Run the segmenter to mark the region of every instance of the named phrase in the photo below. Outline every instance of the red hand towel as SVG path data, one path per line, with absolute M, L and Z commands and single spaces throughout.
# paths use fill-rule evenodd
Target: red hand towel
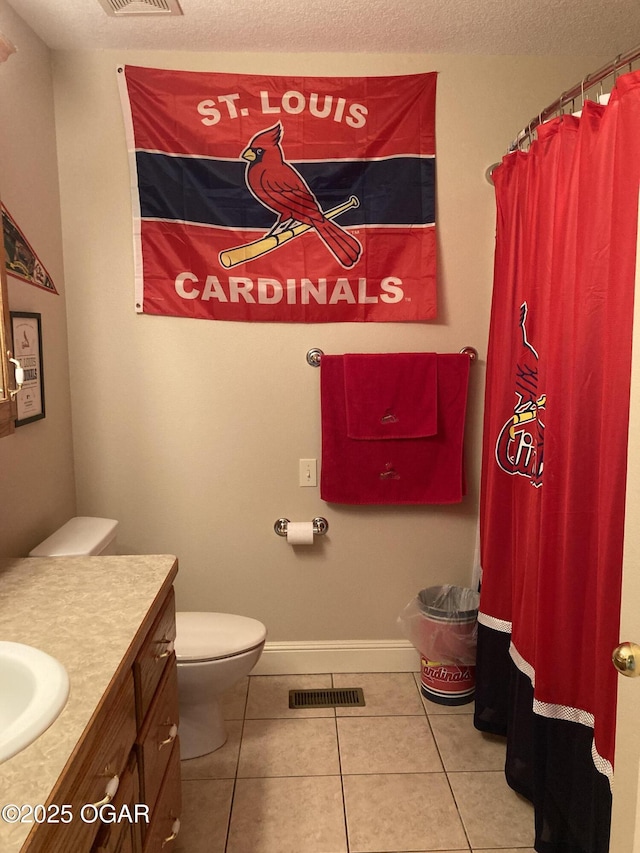
M 425 437 L 435 435 L 437 428 L 437 365 L 435 353 L 393 353 L 389 354 L 344 354 L 344 374 L 346 401 L 347 433 L 351 439 L 384 439 Z
M 437 372 L 438 421 L 436 434 L 426 438 L 360 441 L 347 436 L 347 422 L 343 356 L 323 356 L 321 364 L 322 449 L 321 496 L 324 501 L 348 504 L 442 504 L 460 502 L 464 493 L 463 454 L 463 439 L 470 359 L 466 354 L 437 354 Z

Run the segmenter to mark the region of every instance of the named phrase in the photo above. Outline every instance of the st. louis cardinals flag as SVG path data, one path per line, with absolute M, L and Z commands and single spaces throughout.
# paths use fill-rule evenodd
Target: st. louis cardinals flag
M 382 77 L 281 77 L 176 71 L 125 66 L 118 71 L 131 165 L 137 312 L 210 319 L 305 322 L 376 321 L 423 321 L 436 317 L 435 158 L 435 73 Z

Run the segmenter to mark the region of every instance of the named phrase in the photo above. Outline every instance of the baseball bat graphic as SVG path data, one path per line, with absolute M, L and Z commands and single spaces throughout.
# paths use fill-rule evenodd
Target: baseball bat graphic
M 228 269 L 241 263 L 255 259 L 269 252 L 310 229 L 311 225 L 301 223 L 278 234 L 269 235 L 253 242 L 223 251 L 219 256 L 219 261 L 224 268 Z M 324 212 L 324 216 L 329 219 L 333 219 L 351 208 L 356 208 L 360 205 L 357 196 L 351 196 L 349 199 L 336 207 Z
M 546 403 L 546 393 L 537 400 L 535 405 L 530 409 L 519 413 L 515 413 L 512 418 L 512 423 L 509 430 L 509 434 L 512 439 L 515 439 L 516 428 L 519 424 L 534 420 L 537 418 L 538 409 L 544 410 Z

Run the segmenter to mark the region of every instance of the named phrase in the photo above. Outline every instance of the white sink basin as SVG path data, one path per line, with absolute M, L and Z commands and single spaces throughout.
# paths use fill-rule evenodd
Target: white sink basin
M 69 676 L 61 663 L 49 655 L 35 648 L 19 643 L 0 641 L 0 762 L 5 761 L 26 747 L 39 737 L 59 715 L 66 703 L 69 691 Z

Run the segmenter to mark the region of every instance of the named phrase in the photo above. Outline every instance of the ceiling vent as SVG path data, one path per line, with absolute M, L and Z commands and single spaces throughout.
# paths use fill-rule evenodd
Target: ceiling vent
M 183 14 L 180 6 L 178 0 L 97 0 L 100 4 L 108 16 L 113 17 L 140 16 L 140 15 L 151 16 L 179 16 Z

